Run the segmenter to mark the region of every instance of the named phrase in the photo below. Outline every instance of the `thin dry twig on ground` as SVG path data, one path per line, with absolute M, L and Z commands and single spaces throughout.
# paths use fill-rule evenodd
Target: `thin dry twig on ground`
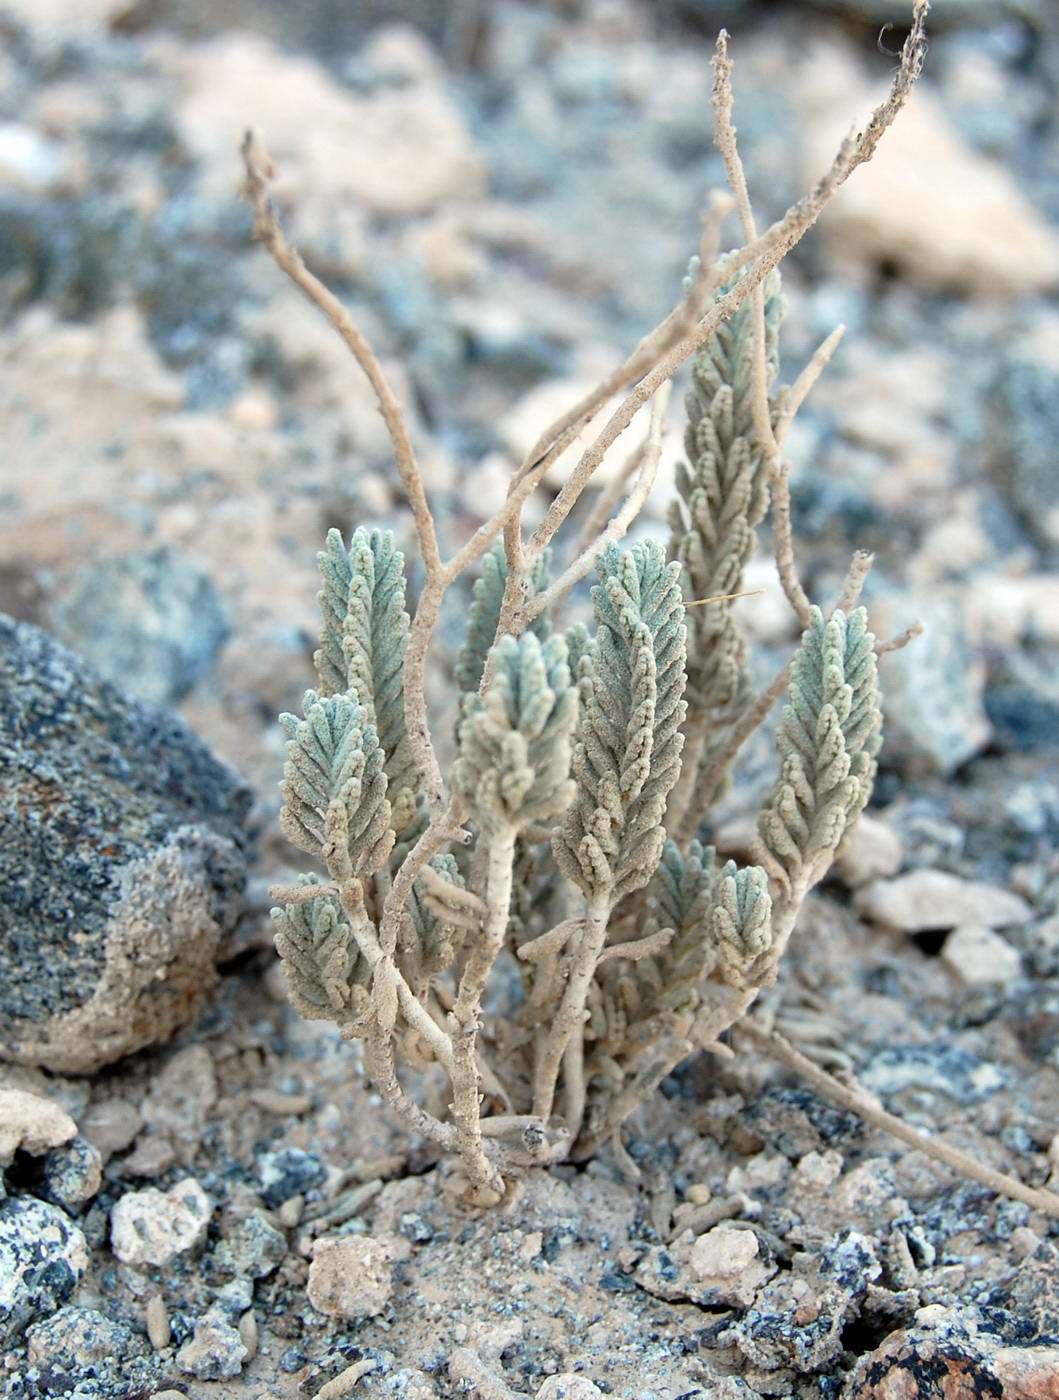
M 739 1034 L 748 1038 L 771 1057 L 795 1072 L 825 1098 L 892 1136 L 923 1152 L 933 1160 L 948 1166 L 959 1175 L 977 1182 L 1000 1196 L 1018 1200 L 1053 1218 L 1059 1219 L 1059 1195 L 1047 1189 L 1028 1187 L 1012 1176 L 989 1167 L 962 1151 L 926 1135 L 886 1110 L 862 1089 L 843 1083 L 822 1069 L 778 1033 L 764 1030 L 749 1018 L 739 1026 Z

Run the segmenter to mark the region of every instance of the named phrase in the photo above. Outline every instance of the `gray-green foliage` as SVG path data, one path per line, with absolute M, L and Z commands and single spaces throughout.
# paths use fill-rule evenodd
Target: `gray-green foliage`
M 718 870 L 715 851 L 692 840 L 686 857 L 669 841 L 652 885 L 657 922 L 674 930 L 674 938 L 664 951 L 668 965 L 664 981 L 667 1004 L 676 1007 L 680 998 L 712 974 L 725 983 L 737 984 L 769 944 L 771 906 L 765 872 L 758 866 L 740 868 L 731 860 Z
M 719 980 L 734 986 L 740 986 L 756 962 L 771 947 L 771 903 L 766 872 L 759 865 L 740 868 L 730 860 L 718 874 L 712 886 L 707 938 L 715 954 L 715 970 Z
M 668 841 L 651 884 L 654 926 L 673 929 L 673 938 L 661 956 L 665 964 L 658 991 L 662 1004 L 677 1010 L 711 970 L 711 951 L 705 933 L 710 913 L 710 899 L 715 876 L 716 854 L 712 848 L 692 840 L 686 858 L 673 841 Z M 654 965 L 643 968 L 643 975 L 653 979 L 659 975 Z
M 771 906 L 764 869 L 756 866 L 740 868 L 731 860 L 718 869 L 715 851 L 693 840 L 685 857 L 674 842 L 668 840 L 649 888 L 646 933 L 671 937 L 656 953 L 627 965 L 617 962 L 602 980 L 592 1006 L 592 1023 L 596 1041 L 592 1063 L 611 1084 L 619 1083 L 635 1065 L 647 1046 L 678 1022 L 690 1029 L 714 985 L 743 987 L 757 962 L 771 945 Z
M 455 667 L 455 680 L 462 694 L 471 695 L 477 693 L 485 670 L 487 657 L 497 635 L 508 572 L 503 542 L 499 541 L 482 559 L 482 572 L 474 585 L 463 645 L 460 650 Z M 544 550 L 530 573 L 528 581 L 530 597 L 546 588 L 549 580 L 550 551 Z M 546 614 L 542 614 L 531 624 L 531 630 L 543 641 L 550 635 L 551 623 Z
M 720 598 L 739 591 L 743 572 L 753 553 L 757 528 L 767 509 L 768 487 L 754 430 L 752 404 L 754 340 L 752 303 L 748 298 L 706 343 L 693 363 L 692 386 L 686 397 L 688 424 L 684 440 L 688 463 L 677 468 L 677 498 L 672 505 L 670 555 L 682 565 L 688 599 Z M 747 695 L 746 644 L 735 622 L 729 600 L 693 609 L 689 616 L 689 703 L 709 714 L 722 714 Z M 768 383 L 774 379 L 778 365 L 778 338 L 784 307 L 778 272 L 771 273 L 765 284 L 766 360 Z
M 374 726 L 368 723 L 365 708 L 347 695 L 320 696 L 310 690 L 305 695 L 303 720 L 287 713 L 279 718 L 289 738 L 282 790 L 281 826 L 290 841 L 308 854 L 321 858 L 336 880 L 362 879 L 380 869 L 394 843 L 383 755 Z
M 410 964 L 406 971 L 411 984 L 419 995 L 426 989 L 431 978 L 451 966 L 466 931 L 439 909 L 437 902 L 429 899 L 426 881 L 421 875 L 414 884 L 409 904 L 410 917 L 402 928 L 403 951 Z M 465 889 L 465 882 L 454 857 L 447 854 L 433 857 L 430 867 L 450 886 L 458 890 Z
M 597 629 L 587 670 L 585 707 L 574 758 L 577 795 L 552 843 L 561 872 L 591 898 L 604 898 L 613 903 L 648 882 L 658 863 L 665 838 L 662 821 L 668 795 L 678 775 L 683 738 L 686 632 L 679 564 L 667 564 L 662 546 L 653 541 L 623 551 L 613 544 L 601 554 L 598 565 L 599 582 L 592 590 Z
M 454 789 L 466 798 L 478 824 L 486 833 L 514 832 L 532 823 L 550 821 L 559 815 L 573 798 L 573 786 L 569 778 L 572 736 L 577 719 L 577 694 L 570 680 L 565 639 L 555 635 L 542 644 L 532 631 L 516 639 L 506 635 L 495 645 L 493 679 L 484 696 L 467 695 L 459 731 L 459 754 L 453 773 Z
M 582 675 L 582 665 L 591 655 L 592 637 L 587 626 L 582 622 L 576 622 L 566 629 L 565 635 L 570 673 L 575 682 L 579 681 Z
M 875 639 L 868 629 L 865 609 L 859 608 L 847 615 L 838 609 L 825 621 L 820 609 L 815 608 L 792 669 L 788 700 L 777 742 L 781 758 L 780 779 L 759 817 L 760 859 L 770 875 L 784 891 L 803 890 L 820 878 L 870 796 L 881 739 L 881 712 L 878 693 Z
M 275 945 L 283 964 L 291 999 L 297 1010 L 308 1019 L 329 1019 L 351 1034 L 362 1034 L 369 1018 L 371 973 L 360 954 L 339 901 L 333 895 L 321 894 L 313 898 L 293 902 L 272 911 Z M 298 887 L 310 890 L 321 883 L 315 876 L 301 876 Z
M 325 548 L 318 557 L 323 586 L 318 596 L 322 615 L 320 646 L 315 657 L 321 695 L 353 694 L 376 729 L 384 755 L 395 832 L 402 833 L 413 821 L 418 779 L 405 726 L 403 690 L 403 664 L 410 622 L 405 607 L 406 585 L 403 554 L 395 547 L 392 531 L 356 529 L 347 550 L 338 529 L 329 530 Z

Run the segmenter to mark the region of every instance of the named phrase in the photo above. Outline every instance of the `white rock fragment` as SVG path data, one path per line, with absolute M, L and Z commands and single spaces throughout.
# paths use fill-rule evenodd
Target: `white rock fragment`
M 563 1374 L 549 1377 L 537 1393 L 534 1400 L 603 1400 L 603 1393 L 589 1378 L 573 1374 Z
M 719 1225 L 694 1240 L 688 1258 L 689 1267 L 703 1290 L 718 1303 L 747 1306 L 751 1303 L 757 1291 L 775 1271 L 759 1259 L 759 1242 L 752 1230 Z
M 54 40 L 54 31 L 67 29 L 82 32 L 101 29 L 127 7 L 125 0 L 0 0 L 0 13 L 30 26 Z
M 213 1205 L 203 1188 L 192 1178 L 187 1178 L 164 1192 L 154 1187 L 124 1194 L 115 1205 L 111 1214 L 111 1239 L 113 1252 L 121 1262 L 137 1267 L 166 1265 L 178 1255 L 195 1248 L 204 1240 Z
M 692 1249 L 690 1259 L 692 1269 L 701 1280 L 727 1279 L 740 1275 L 757 1256 L 759 1248 L 757 1239 L 753 1231 L 722 1226 L 718 1226 L 695 1239 Z
M 353 1319 L 377 1316 L 385 1310 L 392 1291 L 392 1249 L 386 1241 L 362 1236 L 348 1236 L 344 1238 L 319 1240 L 315 1246 L 309 1272 L 307 1291 L 310 1302 L 317 1311 L 327 1315 Z
M 855 889 L 878 879 L 893 876 L 900 870 L 904 854 L 902 839 L 885 821 L 864 812 L 856 823 L 846 842 L 845 847 L 835 863 L 834 872 L 848 888 Z
M 797 1190 L 821 1192 L 828 1191 L 842 1175 L 843 1161 L 841 1154 L 832 1148 L 822 1153 L 812 1151 L 799 1158 L 793 1177 L 793 1182 Z
M 969 579 L 963 599 L 968 631 L 975 642 L 1011 648 L 1030 636 L 1049 643 L 1059 642 L 1059 576 L 1042 573 L 1011 577 L 991 570 Z
M 415 46 L 421 61 L 405 65 L 402 84 L 385 86 L 363 96 L 338 83 L 316 61 L 286 53 L 258 36 L 234 31 L 184 51 L 177 61 L 186 89 L 175 114 L 183 139 L 204 165 L 208 187 L 224 191 L 237 173 L 237 143 L 248 123 L 260 131 L 278 172 L 277 192 L 296 203 L 317 195 L 334 201 L 352 198 L 383 214 L 421 214 L 450 199 L 472 198 L 481 191 L 485 170 L 458 108 L 446 92 L 427 44 L 412 31 L 401 31 L 405 48 Z M 370 64 L 372 52 L 361 52 L 360 58 Z M 382 35 L 372 45 L 378 58 Z M 394 35 L 388 37 L 391 65 Z
M 858 912 L 867 919 L 909 933 L 956 928 L 965 925 L 994 928 L 1025 923 L 1032 917 L 1032 908 L 1022 897 L 1002 888 L 982 882 L 968 880 L 941 870 L 920 869 L 890 880 L 877 880 L 857 891 L 853 899 Z
M 969 148 L 936 98 L 922 87 L 882 142 L 872 162 L 872 178 L 851 184 L 829 209 L 821 227 L 839 252 L 860 263 L 897 262 L 911 279 L 931 287 L 956 287 L 988 296 L 1025 294 L 1051 287 L 1059 280 L 1059 237 L 1002 164 Z M 829 44 L 808 55 L 815 81 L 805 86 L 807 100 L 805 153 L 814 180 L 829 165 L 848 130 L 851 110 L 868 112 L 878 98 L 847 51 Z
M 989 928 L 979 924 L 967 924 L 956 928 L 946 939 L 941 955 L 942 959 L 960 981 L 968 987 L 1004 985 L 1017 979 L 1021 972 L 1021 957 L 1018 951 L 1000 935 Z
M 3 1088 L 0 1092 L 0 1167 L 10 1164 L 16 1151 L 21 1150 L 35 1156 L 40 1156 L 75 1137 L 78 1130 L 74 1121 L 62 1108 L 50 1100 L 22 1090 Z

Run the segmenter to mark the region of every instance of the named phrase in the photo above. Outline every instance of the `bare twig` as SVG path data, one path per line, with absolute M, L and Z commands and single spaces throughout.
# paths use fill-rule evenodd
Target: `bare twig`
M 275 174 L 270 160 L 252 131 L 247 131 L 242 146 L 245 174 L 244 190 L 254 212 L 254 235 L 293 284 L 325 315 L 348 347 L 372 387 L 391 440 L 395 463 L 412 511 L 426 577 L 426 595 L 432 598 L 440 583 L 442 567 L 434 521 L 402 409 L 372 347 L 340 300 L 306 267 L 299 253 L 288 243 L 268 193 L 268 183 Z M 410 644 L 406 661 L 404 690 L 408 732 L 427 785 L 439 802 L 441 778 L 427 723 L 422 654 Z
M 599 966 L 611 959 L 624 959 L 630 961 L 638 961 L 645 957 L 653 955 L 661 951 L 673 940 L 675 930 L 667 928 L 640 938 L 614 944 L 604 949 L 599 959 Z
M 591 572 L 599 555 L 611 544 L 623 538 L 650 496 L 657 475 L 671 386 L 667 383 L 660 387 L 653 402 L 647 438 L 642 451 L 640 468 L 632 487 L 622 507 L 602 532 L 568 567 L 552 584 L 527 603 L 523 611 L 527 622 L 554 606 L 566 593 Z
M 846 331 L 845 325 L 840 323 L 820 345 L 793 384 L 780 393 L 775 426 L 775 438 L 781 447 L 785 443 L 796 415 L 810 392 L 833 357 Z
M 865 582 L 874 562 L 874 555 L 867 551 L 858 550 L 853 555 L 835 607 L 848 614 L 858 601 Z
M 900 650 L 924 633 L 925 629 L 922 623 L 918 621 L 887 641 L 877 645 L 876 651 L 879 656 Z
M 762 588 L 745 590 L 736 593 L 715 595 L 708 598 L 693 600 L 685 604 L 686 608 L 705 606 L 724 601 L 732 601 L 753 596 L 758 596 L 766 591 Z

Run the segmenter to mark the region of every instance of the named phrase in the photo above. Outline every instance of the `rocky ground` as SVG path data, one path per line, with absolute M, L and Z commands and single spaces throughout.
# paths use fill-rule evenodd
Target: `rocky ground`
M 364 1086 L 358 1049 L 289 1010 L 269 942 L 266 885 L 296 867 L 276 828 L 282 735 L 274 720 L 311 682 L 316 552 L 327 527 L 378 521 L 410 535 L 377 410 L 338 341 L 250 242 L 236 147 L 248 123 L 265 135 L 292 235 L 380 347 L 409 407 L 447 549 L 500 501 L 513 457 L 674 302 L 706 191 L 722 181 L 709 130 L 710 44 L 721 22 L 732 30 L 740 133 L 762 219 L 797 197 L 888 77 L 903 7 L 885 0 L 342 4 L 331 0 L 0 0 L 0 658 L 0 1166 L 0 1380 L 8 1397 L 407 1397 L 670 1400 L 799 1397 L 1059 1397 L 1059 1234 L 1055 1221 L 962 1181 L 824 1102 L 752 1052 L 686 1065 L 630 1126 L 641 1185 L 628 1186 L 611 1158 L 527 1179 L 501 1210 L 482 1215 L 456 1203 L 433 1156 L 399 1130 Z M 939 0 L 927 76 L 913 106 L 785 268 L 787 378 L 839 320 L 850 332 L 792 439 L 798 556 L 813 594 L 825 598 L 854 546 L 877 552 L 867 598 L 879 632 L 924 620 L 927 637 L 884 665 L 887 738 L 875 801 L 841 867 L 808 908 L 771 1010 L 792 1035 L 917 1125 L 1036 1185 L 1059 1184 L 1059 197 L 1059 26 L 1051 0 Z M 770 564 L 758 563 L 742 616 L 768 666 L 796 640 Z M 721 813 L 720 843 L 737 850 L 770 768 L 758 745 Z M 659 486 L 641 528 L 659 532 L 680 448 L 678 393 Z M 445 616 L 442 654 L 458 634 L 465 596 Z

